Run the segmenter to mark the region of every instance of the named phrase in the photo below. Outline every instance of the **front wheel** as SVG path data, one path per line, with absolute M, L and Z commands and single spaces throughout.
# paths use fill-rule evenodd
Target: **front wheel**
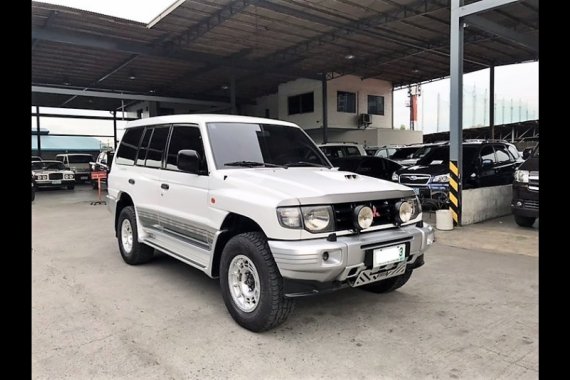
M 391 292 L 401 287 L 407 283 L 411 276 L 413 271 L 412 269 L 407 269 L 405 273 L 401 275 L 361 286 L 362 289 L 376 293 L 386 293 Z
M 237 235 L 230 239 L 223 250 L 220 263 L 220 284 L 225 305 L 233 318 L 239 325 L 253 332 L 265 331 L 277 326 L 285 321 L 295 305 L 292 299 L 285 298 L 283 288 L 283 280 L 271 253 L 264 235 L 260 232 L 249 232 Z
M 118 234 L 117 234 L 120 252 L 123 259 L 127 264 L 134 265 L 142 264 L 148 262 L 152 257 L 154 252 L 153 248 L 142 243 L 138 242 L 137 224 L 136 220 L 135 211 L 132 206 L 127 206 L 121 210 L 118 221 Z
M 75 186 L 76 185 L 68 185 L 67 188 L 69 190 L 74 190 Z
M 517 224 L 522 227 L 532 227 L 532 226 L 537 218 L 531 217 L 527 217 L 516 215 L 514 217 Z

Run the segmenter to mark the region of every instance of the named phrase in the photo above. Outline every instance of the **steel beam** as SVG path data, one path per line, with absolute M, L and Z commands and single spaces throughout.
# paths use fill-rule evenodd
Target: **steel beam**
M 457 189 L 456 196 L 458 204 L 456 211 L 456 224 L 461 225 L 461 193 L 463 173 L 462 161 L 463 119 L 463 54 L 464 32 L 464 25 L 461 19 L 460 10 L 464 0 L 451 0 L 451 7 L 450 34 L 450 134 L 450 168 L 453 163 L 457 171 Z
M 538 36 L 527 36 L 517 32 L 517 31 L 502 26 L 494 22 L 477 15 L 471 15 L 464 18 L 464 22 L 468 24 L 468 27 L 474 27 L 480 30 L 503 38 L 509 40 L 534 52 L 538 53 Z
M 42 157 L 41 156 L 41 145 L 40 126 L 40 117 L 39 106 L 36 106 L 36 126 L 37 140 L 37 144 L 38 156 Z
M 223 102 L 180 98 L 131 94 L 126 93 L 85 90 L 38 86 L 32 86 L 32 92 L 43 93 L 66 95 L 74 95 L 92 97 L 96 97 L 114 99 L 137 100 L 142 101 L 154 101 L 172 103 L 191 104 L 196 105 L 229 106 L 229 103 Z
M 493 64 L 490 68 L 490 76 L 489 91 L 490 95 L 489 100 L 489 109 L 490 121 L 491 139 L 494 139 L 495 133 L 495 67 Z
M 233 74 L 230 79 L 230 95 L 231 113 L 235 115 L 237 114 L 236 95 L 236 82 L 235 77 Z
M 327 82 L 327 73 L 323 73 L 321 81 L 322 86 L 322 111 L 323 115 L 322 119 L 323 123 L 323 144 L 326 144 L 328 141 L 328 105 Z
M 520 0 L 479 0 L 479 1 L 463 6 L 463 5 L 459 7 L 457 15 L 459 17 L 464 17 L 469 15 L 491 10 L 498 7 L 519 1 Z M 452 0 L 453 5 L 454 0 Z
M 114 110 L 112 111 L 113 115 L 113 146 L 115 152 L 117 148 L 117 122 L 116 111 Z
M 80 119 L 97 120 L 113 120 L 113 116 L 96 116 L 80 115 L 58 114 L 45 113 L 41 113 L 40 115 L 41 117 L 58 118 Z M 124 118 L 124 120 L 137 120 L 137 118 Z M 31 116 L 37 116 L 37 113 L 33 112 Z

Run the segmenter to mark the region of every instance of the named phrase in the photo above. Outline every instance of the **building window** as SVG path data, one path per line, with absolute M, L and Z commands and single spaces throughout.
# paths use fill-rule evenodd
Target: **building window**
M 314 94 L 315 93 L 312 92 L 288 97 L 288 114 L 290 115 L 294 114 L 309 113 L 314 112 Z
M 380 115 L 384 115 L 384 97 L 382 96 L 368 95 L 368 113 L 371 114 Z
M 356 94 L 354 93 L 341 91 L 337 91 L 337 112 L 356 113 Z

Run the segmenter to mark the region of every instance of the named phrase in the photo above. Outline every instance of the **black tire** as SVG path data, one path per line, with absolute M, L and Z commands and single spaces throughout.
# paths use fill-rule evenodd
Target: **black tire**
M 76 185 L 68 185 L 67 188 L 69 190 L 74 190 L 75 186 Z
M 532 227 L 536 219 L 537 218 L 531 217 L 523 217 L 525 216 L 514 215 L 515 221 L 519 226 L 524 227 Z
M 268 330 L 277 326 L 284 322 L 294 307 L 294 301 L 284 296 L 282 277 L 270 251 L 265 235 L 260 232 L 250 232 L 237 235 L 230 239 L 223 250 L 220 263 L 220 286 L 225 305 L 233 318 L 239 325 L 253 332 L 260 332 Z M 254 309 L 250 312 L 243 311 L 237 306 L 232 297 L 228 277 L 229 268 L 232 261 L 237 255 L 243 255 L 253 262 L 258 274 L 260 289 L 259 301 Z
M 138 242 L 137 223 L 134 208 L 131 206 L 127 206 L 121 210 L 118 220 L 117 229 L 117 236 L 120 252 L 123 259 L 128 265 L 137 265 L 145 263 L 152 259 L 154 252 L 154 248 Z M 124 247 L 122 239 L 121 230 L 124 220 L 128 220 L 129 221 L 132 233 L 132 247 L 130 251 Z
M 405 273 L 401 275 L 383 280 L 369 284 L 363 285 L 359 288 L 372 292 L 377 293 L 386 293 L 391 292 L 398 289 L 407 283 L 411 276 L 413 271 L 412 269 L 407 269 Z

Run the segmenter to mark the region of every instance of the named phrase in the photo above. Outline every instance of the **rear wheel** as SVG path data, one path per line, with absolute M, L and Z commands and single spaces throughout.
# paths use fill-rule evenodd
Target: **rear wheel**
M 376 293 L 387 293 L 396 290 L 406 284 L 410 278 L 412 274 L 413 270 L 408 268 L 405 273 L 401 275 L 383 280 L 369 284 L 363 285 L 359 288 Z
M 241 326 L 251 331 L 258 332 L 265 331 L 277 326 L 286 320 L 294 305 L 293 300 L 284 297 L 283 281 L 278 268 L 269 249 L 265 236 L 260 232 L 249 232 L 237 235 L 230 239 L 224 248 L 220 263 L 220 283 L 224 302 L 233 319 Z
M 532 226 L 537 218 L 531 217 L 527 217 L 516 215 L 514 217 L 517 224 L 522 227 L 532 227 Z
M 134 265 L 142 264 L 148 262 L 153 256 L 154 250 L 153 248 L 142 243 L 138 242 L 138 238 L 136 218 L 134 208 L 131 206 L 127 206 L 121 210 L 119 217 L 117 228 L 118 228 L 118 240 L 120 252 L 123 259 L 127 264 Z
M 74 190 L 75 185 L 68 185 L 67 188 L 69 190 Z

